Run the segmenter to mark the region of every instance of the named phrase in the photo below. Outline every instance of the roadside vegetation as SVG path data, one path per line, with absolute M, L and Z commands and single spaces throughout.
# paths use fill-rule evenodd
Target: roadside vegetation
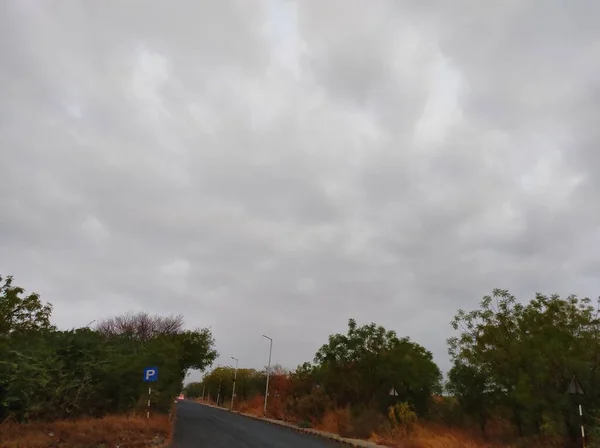
M 587 447 L 598 446 L 600 423 L 600 321 L 597 307 L 587 298 L 538 295 L 526 303 L 520 302 L 506 290 L 494 290 L 491 296 L 484 297 L 478 308 L 471 311 L 458 311 L 452 323 L 456 335 L 447 341 L 452 367 L 444 380 L 429 351 L 418 344 L 375 324 L 360 325 L 351 318 L 346 334 L 332 334 L 312 360 L 289 372 L 278 366 L 272 369 L 267 413 L 269 417 L 292 422 L 301 426 L 327 430 L 347 437 L 369 439 L 392 446 L 418 448 L 513 447 L 582 447 L 577 404 L 582 404 L 584 412 L 583 422 L 589 436 Z M 235 410 L 262 416 L 266 372 L 242 368 L 237 371 Z M 230 406 L 233 368 L 219 367 L 209 372 L 201 382 L 187 385 L 185 392 L 189 398 L 203 399 L 226 407 Z M 574 396 L 567 393 L 574 375 L 583 387 L 586 395 Z
M 50 422 L 38 422 L 19 424 L 9 421 L 0 425 L 0 447 L 5 448 L 101 448 L 117 447 L 121 448 L 162 447 L 167 446 L 170 440 L 172 424 L 167 415 L 162 414 L 153 417 L 149 420 L 140 416 L 127 416 L 119 415 L 100 418 L 84 418 L 73 420 L 65 420 Z
M 528 302 L 519 301 L 506 290 L 495 290 L 471 311 L 459 310 L 451 323 L 456 333 L 447 341 L 452 367 L 444 377 L 426 347 L 374 323 L 362 324 L 351 318 L 345 333 L 332 334 L 311 360 L 290 371 L 275 365 L 271 370 L 267 416 L 303 426 L 405 448 L 552 447 L 581 446 L 578 404 L 583 405 L 583 420 L 588 436 L 588 447 L 600 446 L 600 317 L 597 306 L 586 298 L 537 295 Z M 182 316 L 152 316 L 145 313 L 129 314 L 99 321 L 93 328 L 56 329 L 51 322 L 52 306 L 14 284 L 12 277 L 0 277 L 0 446 L 14 448 L 104 446 L 136 447 L 158 446 L 169 439 L 169 410 L 182 388 L 187 369 L 207 370 L 218 355 L 209 329 L 185 330 Z M 234 369 L 220 366 L 208 372 L 201 382 L 186 385 L 186 396 L 230 407 Z M 262 416 L 267 372 L 241 368 L 237 372 L 235 410 Z M 144 367 L 159 366 L 159 377 L 153 388 L 150 422 L 146 419 L 148 387 L 141 379 Z M 572 395 L 567 392 L 575 376 L 586 395 Z
M 153 316 L 143 313 L 124 315 L 101 321 L 93 328 L 57 329 L 51 323 L 52 306 L 39 297 L 15 285 L 11 277 L 0 278 L 0 447 L 31 447 L 56 445 L 64 448 L 107 445 L 110 441 L 120 440 L 119 447 L 143 446 L 144 440 L 153 445 L 169 436 L 165 424 L 174 399 L 182 391 L 185 374 L 189 368 L 202 370 L 211 365 L 217 355 L 211 333 L 208 329 L 185 330 L 182 316 Z M 158 365 L 159 371 L 158 381 L 152 384 L 151 422 L 146 420 L 148 387 L 143 381 L 143 368 Z

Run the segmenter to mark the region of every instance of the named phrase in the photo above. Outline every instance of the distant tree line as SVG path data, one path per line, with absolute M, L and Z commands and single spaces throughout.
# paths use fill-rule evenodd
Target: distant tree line
M 50 321 L 53 306 L 42 302 L 38 295 L 25 293 L 24 289 L 14 285 L 12 277 L 0 278 L 0 422 L 8 417 L 18 421 L 49 420 L 87 416 L 99 416 L 146 408 L 149 388 L 143 382 L 143 368 L 150 366 L 159 366 L 158 382 L 153 383 L 153 410 L 164 412 L 183 387 L 183 380 L 188 369 L 204 369 L 212 364 L 217 355 L 211 333 L 208 329 L 184 330 L 182 316 L 153 316 L 143 313 L 120 316 L 100 322 L 95 329 L 81 328 L 65 331 L 56 329 Z

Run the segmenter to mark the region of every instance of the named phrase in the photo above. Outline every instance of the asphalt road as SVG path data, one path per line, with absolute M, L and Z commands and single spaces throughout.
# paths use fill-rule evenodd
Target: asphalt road
M 340 445 L 333 441 L 328 441 L 315 436 L 299 433 L 287 428 L 231 413 L 227 411 L 208 407 L 192 402 L 183 400 L 177 404 L 177 417 L 173 439 L 172 448 L 322 448 L 339 447 Z

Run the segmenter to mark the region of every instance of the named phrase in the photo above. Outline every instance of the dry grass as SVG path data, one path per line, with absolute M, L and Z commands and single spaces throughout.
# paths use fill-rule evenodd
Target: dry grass
M 368 440 L 383 445 L 395 448 L 514 448 L 514 446 L 501 443 L 495 443 L 487 442 L 475 433 L 462 429 L 430 424 L 417 423 L 409 435 L 406 431 L 390 430 L 382 430 L 372 433 Z M 351 417 L 350 408 L 328 410 L 320 422 L 312 422 L 315 429 L 346 437 L 358 437 L 354 433 L 361 428 L 354 427 L 360 423 Z M 256 416 L 263 416 L 263 397 L 258 396 L 248 401 L 236 403 L 235 410 L 245 414 Z M 271 417 L 287 421 L 294 421 L 288 416 L 281 417 L 273 415 Z M 534 443 L 530 446 L 549 448 L 550 445 Z M 491 428 L 499 430 L 494 432 L 504 432 L 497 428 Z M 269 405 L 270 410 L 269 415 L 273 413 Z
M 422 424 L 417 424 L 409 435 L 402 431 L 381 431 L 381 433 L 371 433 L 370 441 L 387 446 L 397 448 L 512 448 L 505 444 L 497 444 L 486 442 L 480 437 L 465 430 L 438 425 Z M 357 428 L 352 427 L 357 423 L 351 417 L 350 409 L 335 409 L 326 412 L 322 420 L 314 423 L 315 428 L 326 432 L 348 437 L 352 437 Z M 240 412 L 256 416 L 262 416 L 263 404 L 263 397 L 256 397 L 250 401 L 237 403 L 236 410 Z M 281 420 L 291 421 L 290 417 Z
M 344 408 L 342 409 L 336 409 L 327 411 L 323 417 L 322 421 L 317 423 L 316 428 L 317 429 L 330 433 L 346 436 L 351 432 L 351 413 L 349 408 Z
M 257 396 L 252 399 L 247 401 L 241 402 L 236 403 L 234 407 L 236 411 L 247 414 L 255 416 L 262 416 L 264 408 L 264 398 L 261 396 Z
M 156 447 L 166 445 L 170 439 L 172 426 L 168 416 L 157 415 L 149 420 L 143 417 L 125 416 L 110 416 L 99 419 L 83 419 L 72 421 L 61 421 L 50 423 L 17 424 L 12 422 L 6 422 L 0 425 L 1 448 L 106 448 L 111 447 L 127 448 Z
M 499 447 L 511 448 L 506 445 L 501 445 L 483 441 L 481 438 L 459 429 L 436 426 L 431 426 L 417 425 L 412 433 L 409 435 L 399 433 L 382 435 L 377 434 L 373 434 L 370 439 L 371 441 L 392 447 L 403 448 L 501 448 Z
M 403 431 L 396 431 L 385 434 L 373 433 L 369 440 L 376 443 L 392 447 L 405 448 L 490 448 L 499 446 L 484 442 L 480 438 L 458 429 L 436 426 L 416 425 L 410 435 Z M 349 409 L 336 409 L 326 412 L 322 421 L 317 425 L 317 429 L 343 436 L 350 436 L 355 430 Z

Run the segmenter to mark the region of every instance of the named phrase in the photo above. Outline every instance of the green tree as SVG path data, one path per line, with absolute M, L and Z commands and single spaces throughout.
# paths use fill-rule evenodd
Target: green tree
M 25 289 L 13 285 L 13 276 L 4 277 L 0 276 L 0 337 L 9 335 L 14 332 L 51 330 L 53 327 L 50 322 L 50 318 L 52 311 L 52 305 L 47 303 L 43 304 L 39 297 L 36 293 L 25 294 Z
M 349 319 L 347 334 L 335 334 L 330 336 L 327 344 L 323 345 L 315 355 L 315 363 L 318 369 L 316 373 L 326 390 L 340 406 L 353 405 L 376 406 L 384 410 L 390 403 L 389 391 L 394 387 L 398 392 L 398 399 L 408 402 L 422 412 L 426 412 L 432 393 L 440 389 L 441 372 L 432 359 L 432 354 L 421 346 L 405 338 L 398 338 L 395 332 L 373 323 L 359 327 L 354 319 Z
M 155 364 L 159 369 L 159 379 L 153 386 L 153 401 L 156 410 L 168 410 L 173 399 L 181 390 L 186 371 L 191 368 L 204 369 L 212 363 L 217 355 L 211 333 L 208 329 L 183 330 L 183 320 L 178 316 L 150 316 L 146 313 L 130 314 L 101 322 L 100 331 L 84 328 L 67 331 L 58 331 L 50 323 L 51 306 L 43 304 L 36 294 L 24 295 L 23 289 L 13 286 L 11 278 L 6 278 L 0 288 L 0 410 L 0 422 L 10 416 L 19 421 L 49 420 L 82 416 L 102 416 L 110 413 L 129 412 L 139 407 L 146 408 L 148 388 L 142 381 L 143 368 Z
M 204 329 L 198 328 L 192 331 L 188 330 L 183 331 L 176 336 L 180 343 L 182 348 L 180 363 L 182 370 L 186 371 L 192 369 L 203 371 L 213 363 L 218 356 L 218 353 L 215 348 L 215 342 L 209 329 Z
M 192 382 L 187 384 L 184 388 L 183 392 L 186 398 L 194 399 L 202 397 L 203 392 L 205 393 L 204 385 L 200 382 Z
M 205 397 L 215 401 L 218 394 L 220 403 L 225 403 L 231 399 L 232 388 L 234 375 L 234 368 L 230 367 L 218 366 L 206 374 L 200 384 L 205 388 Z M 264 372 L 260 372 L 254 369 L 239 368 L 237 371 L 236 386 L 236 394 L 238 402 L 250 399 L 264 393 L 266 382 L 266 377 Z
M 182 316 L 151 316 L 146 313 L 138 313 L 120 316 L 102 321 L 98 324 L 98 332 L 120 352 L 118 370 L 111 373 L 123 377 L 120 387 L 113 388 L 112 393 L 121 394 L 114 397 L 115 402 L 119 402 L 125 397 L 129 397 L 124 406 L 132 406 L 131 402 L 136 396 L 138 401 L 146 399 L 141 391 L 148 389 L 139 381 L 143 368 L 151 365 L 159 367 L 158 382 L 153 385 L 153 398 L 158 406 L 167 409 L 172 399 L 183 389 L 183 381 L 188 370 L 193 369 L 203 370 L 213 363 L 218 355 L 211 332 L 207 329 L 184 330 Z M 130 359 L 130 353 L 134 353 L 134 359 Z
M 493 410 L 493 399 L 490 393 L 489 378 L 474 366 L 456 362 L 448 373 L 448 380 L 446 387 L 448 392 L 457 398 L 460 409 L 464 415 L 471 418 L 476 422 L 483 434 L 485 434 L 486 428 L 486 423 L 491 415 Z
M 449 390 L 456 394 L 466 413 L 476 416 L 489 415 L 493 410 L 498 414 L 508 412 L 520 435 L 537 434 L 543 436 L 569 435 L 575 438 L 574 409 L 566 392 L 571 377 L 576 374 L 588 392 L 586 408 L 593 413 L 598 407 L 598 363 L 600 352 L 600 324 L 597 311 L 587 298 L 551 296 L 539 294 L 525 306 L 506 290 L 495 289 L 492 295 L 483 298 L 479 309 L 468 312 L 459 310 L 452 324 L 459 335 L 449 339 L 449 352 L 454 364 L 449 376 Z
M 41 350 L 36 357 L 32 357 L 29 352 L 32 347 L 37 347 L 37 340 L 33 338 L 36 334 L 53 330 L 50 320 L 52 305 L 42 303 L 39 296 L 33 293 L 26 294 L 24 289 L 14 285 L 12 276 L 4 277 L 0 276 L 0 422 L 9 413 L 8 409 L 14 408 L 23 413 L 23 400 L 29 400 L 33 393 L 30 389 L 19 389 L 19 385 L 30 376 L 37 376 L 41 384 L 47 380 L 46 373 L 38 363 L 39 359 L 45 359 L 49 362 L 51 353 Z M 32 338 L 31 347 L 21 343 L 29 336 Z M 17 366 L 22 366 L 21 375 L 14 375 Z

